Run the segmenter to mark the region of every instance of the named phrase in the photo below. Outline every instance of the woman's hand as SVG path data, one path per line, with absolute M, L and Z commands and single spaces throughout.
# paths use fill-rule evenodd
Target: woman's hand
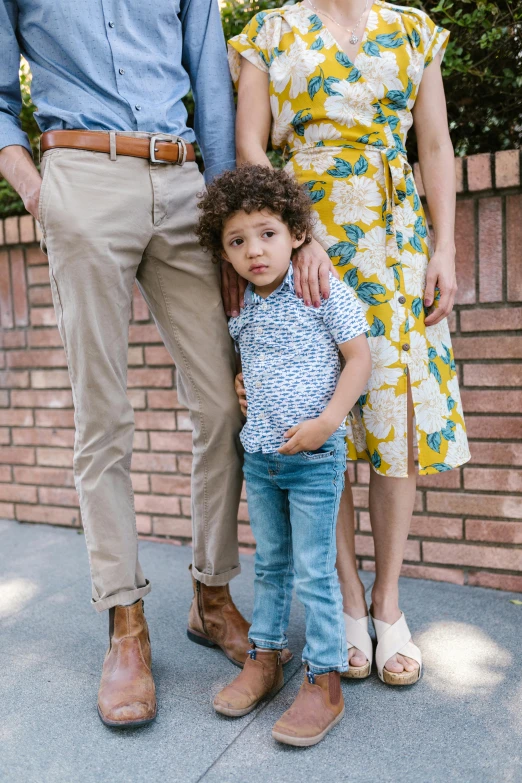
M 227 316 L 232 317 L 238 317 L 240 310 L 244 305 L 244 293 L 248 282 L 244 278 L 240 277 L 232 265 L 227 261 L 223 260 L 221 270 L 221 281 L 223 305 Z
M 434 309 L 425 319 L 425 326 L 431 326 L 437 324 L 451 313 L 457 289 L 455 269 L 455 250 L 443 251 L 438 249 L 433 255 L 428 263 L 424 299 L 424 307 L 430 307 L 435 303 Z M 440 299 L 435 302 L 435 288 L 440 290 Z
M 247 416 L 247 407 L 248 405 L 246 395 L 246 391 L 244 385 L 243 372 L 237 374 L 235 378 L 235 390 L 239 400 L 240 407 L 242 412 L 245 417 Z
M 326 252 L 316 240 L 312 239 L 311 243 L 302 245 L 296 252 L 293 258 L 294 284 L 296 293 L 304 302 L 306 306 L 321 307 L 321 296 L 327 300 L 330 292 L 329 277 L 330 271 L 339 279 L 339 275 Z

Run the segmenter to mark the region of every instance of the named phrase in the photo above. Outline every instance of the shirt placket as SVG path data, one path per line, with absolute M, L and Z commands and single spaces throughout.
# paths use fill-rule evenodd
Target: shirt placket
M 142 110 L 142 105 L 138 102 L 132 101 L 132 96 L 129 96 L 129 78 L 130 74 L 127 71 L 127 65 L 124 61 L 124 57 L 120 52 L 119 41 L 118 14 L 114 7 L 113 0 L 101 0 L 105 26 L 112 59 L 114 75 L 118 93 L 129 105 L 133 114 L 136 129 L 140 130 L 139 114 Z

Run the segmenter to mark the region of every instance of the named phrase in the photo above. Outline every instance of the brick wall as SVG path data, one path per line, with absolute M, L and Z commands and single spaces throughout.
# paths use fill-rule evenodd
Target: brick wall
M 403 571 L 405 575 L 522 591 L 522 232 L 522 196 L 519 151 L 509 151 L 455 160 L 458 187 L 457 228 L 458 297 L 451 323 L 473 460 L 462 469 L 419 479 L 414 517 Z M 38 247 L 37 227 L 29 216 L 0 220 L 0 516 L 26 522 L 39 522 L 79 527 L 81 523 L 71 467 L 74 434 L 72 400 L 64 356 L 52 306 L 46 257 Z M 189 417 L 177 401 L 175 370 L 139 293 L 135 292 L 130 330 L 128 392 L 135 411 L 136 429 L 132 474 L 139 534 L 187 541 L 191 536 L 190 504 L 191 435 Z M 369 466 L 361 463 L 350 467 L 357 509 L 357 550 L 363 570 L 373 570 L 373 549 L 367 509 Z M 253 546 L 244 499 L 240 511 L 240 540 L 243 546 Z

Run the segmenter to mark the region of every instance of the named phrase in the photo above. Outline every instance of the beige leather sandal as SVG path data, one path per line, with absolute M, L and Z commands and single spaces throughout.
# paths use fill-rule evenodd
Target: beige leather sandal
M 378 675 L 382 682 L 391 685 L 398 686 L 415 684 L 420 678 L 422 671 L 422 660 L 421 651 L 411 640 L 411 635 L 404 614 L 401 612 L 401 618 L 391 625 L 383 621 L 376 620 L 372 615 L 372 619 L 377 637 L 376 660 Z M 390 672 L 384 668 L 387 661 L 398 653 L 414 660 L 419 664 L 418 668 L 411 672 L 405 671 L 398 673 Z
M 372 640 L 368 632 L 369 620 L 368 616 L 356 620 L 346 613 L 343 613 L 344 617 L 348 647 L 348 658 L 349 660 L 351 650 L 356 648 L 365 654 L 367 661 L 364 665 L 358 667 L 349 665 L 349 670 L 340 674 L 342 678 L 364 679 L 370 675 L 373 656 L 373 647 Z

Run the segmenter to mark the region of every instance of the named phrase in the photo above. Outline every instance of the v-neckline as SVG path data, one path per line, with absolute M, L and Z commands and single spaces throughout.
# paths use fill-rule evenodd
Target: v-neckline
M 336 47 L 340 53 L 349 59 L 351 63 L 355 66 L 355 59 L 363 52 L 363 48 L 366 42 L 369 33 L 368 24 L 371 14 L 375 7 L 375 6 L 379 5 L 378 0 L 374 0 L 371 5 L 370 8 L 359 47 L 356 54 L 353 58 L 349 55 L 339 43 L 336 38 L 321 18 L 314 9 L 310 8 L 301 0 L 299 4 L 307 13 L 311 22 L 311 17 L 314 16 L 318 18 L 322 26 L 317 32 L 318 33 L 323 29 L 327 30 Z

